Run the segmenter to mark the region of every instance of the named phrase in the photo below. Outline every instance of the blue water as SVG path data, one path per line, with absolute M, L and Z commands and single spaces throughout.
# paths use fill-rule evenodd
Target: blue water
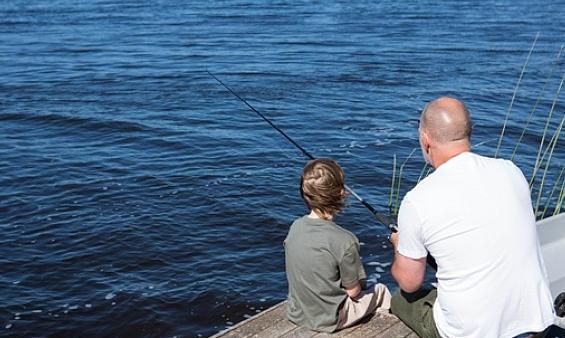
M 469 1 L 436 2 L 354 1 L 140 1 L 3 0 L 0 4 L 0 262 L 0 337 L 206 337 L 286 298 L 283 243 L 290 221 L 306 212 L 296 188 L 305 157 L 207 74 L 207 67 L 314 155 L 335 157 L 346 170 L 348 184 L 380 211 L 388 209 L 393 154 L 402 162 L 417 145 L 416 131 L 419 112 L 428 101 L 440 95 L 455 95 L 467 103 L 473 115 L 475 152 L 491 156 L 522 68 L 535 37 L 540 34 L 516 96 L 501 153 L 507 158 L 537 98 L 541 98 L 534 121 L 515 160 L 529 176 L 546 119 L 565 69 L 563 59 L 556 61 L 565 33 L 565 4 L 561 1 L 506 0 L 484 3 Z M 387 231 L 354 199 L 337 221 L 358 235 L 369 277 L 395 287 L 389 272 L 391 253 L 385 238 Z M 414 185 L 423 164 L 418 150 L 405 166 L 402 192 Z M 563 142 L 557 143 L 547 181 L 555 181 L 564 159 Z M 562 99 L 556 104 L 550 124 L 550 134 L 564 115 Z

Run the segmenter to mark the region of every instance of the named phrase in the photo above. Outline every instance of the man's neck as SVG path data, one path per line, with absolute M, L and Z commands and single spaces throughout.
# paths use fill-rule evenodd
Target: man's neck
M 439 145 L 435 147 L 434 155 L 432 159 L 432 166 L 437 169 L 442 165 L 447 162 L 451 159 L 465 152 L 470 152 L 470 147 L 468 142 L 463 142 L 459 143 L 452 143 L 444 145 Z

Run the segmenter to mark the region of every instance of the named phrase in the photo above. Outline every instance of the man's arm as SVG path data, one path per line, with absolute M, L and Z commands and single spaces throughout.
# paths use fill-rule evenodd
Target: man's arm
M 392 274 L 402 290 L 409 293 L 419 290 L 423 283 L 426 266 L 426 257 L 418 259 L 414 259 L 404 256 L 397 251 L 398 235 L 397 233 L 393 233 L 390 238 L 394 252 L 394 257 L 391 269 Z

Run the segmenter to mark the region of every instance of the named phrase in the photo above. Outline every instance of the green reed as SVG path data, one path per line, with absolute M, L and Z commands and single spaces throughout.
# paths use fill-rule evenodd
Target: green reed
M 551 66 L 550 71 L 538 96 L 532 110 L 529 115 L 525 125 L 519 138 L 510 157 L 511 162 L 513 160 L 517 152 L 522 140 L 526 133 L 538 106 L 549 83 L 554 71 L 555 67 L 558 65 L 564 46 L 562 45 L 556 59 Z
M 562 183 L 559 197 L 554 211 L 553 215 L 556 215 L 560 213 L 561 211 L 561 207 L 564 205 L 565 201 L 565 178 Z
M 548 146 L 542 157 L 542 151 L 544 144 L 545 138 L 547 134 L 549 125 L 558 100 L 561 89 L 565 78 L 565 73 L 562 77 L 561 82 L 558 89 L 553 101 L 551 108 L 547 117 L 546 122 L 539 147 L 538 146 L 538 151 L 531 179 L 530 180 L 530 188 L 532 188 L 538 171 L 541 166 L 547 152 Z M 549 144 L 551 144 L 551 140 Z
M 540 202 L 546 176 L 548 172 L 549 166 L 555 147 L 559 140 L 559 137 L 565 121 L 565 114 L 561 120 L 559 127 L 556 130 L 552 138 L 552 142 L 550 142 L 551 148 L 548 159 L 546 161 L 545 167 L 541 182 L 538 188 L 538 194 L 535 206 L 535 212 L 537 216 L 537 214 Z M 548 147 L 549 149 L 549 144 Z
M 565 199 L 565 169 L 562 164 L 558 163 L 560 169 L 559 173 L 548 194 L 546 187 L 552 170 L 551 161 L 558 144 L 565 120 L 565 113 L 547 143 L 546 140 L 551 133 L 550 128 L 559 100 L 560 93 L 565 79 L 565 74 L 563 74 L 558 88 L 552 101 L 551 107 L 545 119 L 545 123 L 533 166 L 533 170 L 529 182 L 532 198 L 532 206 L 537 219 L 559 214 L 564 207 Z M 526 133 L 530 132 L 531 122 L 536 116 L 539 104 L 554 73 L 554 69 L 559 62 L 564 49 L 562 45 L 556 58 L 553 62 L 543 86 L 525 123 L 520 136 L 515 143 L 509 159 L 514 160 L 518 152 L 519 147 Z M 399 207 L 401 183 L 404 167 L 415 151 L 415 148 L 401 165 L 396 176 L 397 166 L 397 158 L 394 154 L 393 176 L 389 201 L 389 206 L 392 214 L 396 215 Z M 507 124 L 510 120 L 512 108 L 520 85 L 534 49 L 539 35 L 536 35 L 514 89 L 511 101 L 502 126 L 495 152 L 495 157 L 499 156 Z M 417 180 L 417 184 L 434 169 L 425 164 L 420 172 Z M 473 148 L 495 140 L 491 139 L 477 144 Z M 540 182 L 536 183 L 537 177 L 541 177 Z M 554 212 L 548 214 L 552 207 Z
M 547 212 L 553 198 L 554 194 L 559 186 L 559 184 L 561 181 L 561 177 L 562 177 L 565 170 L 565 166 L 564 168 L 563 166 L 558 177 L 556 181 L 555 181 L 548 198 L 547 198 L 545 206 L 543 211 L 541 214 L 541 215 L 545 215 Z
M 521 72 L 514 90 L 512 98 L 506 115 L 495 152 L 494 157 L 498 157 L 498 153 L 502 142 L 504 133 L 511 114 L 512 107 L 514 102 L 524 73 L 526 68 L 539 36 L 539 32 L 535 38 L 529 52 Z
M 417 149 L 418 148 L 414 148 L 407 157 L 404 161 L 400 167 L 398 176 L 397 189 L 396 202 L 396 206 L 394 214 L 397 214 L 400 203 L 399 196 L 400 198 L 400 191 L 402 175 L 404 170 L 405 165 L 412 156 Z
M 393 164 L 392 175 L 390 193 L 389 202 L 388 207 L 389 205 L 389 210 L 393 215 L 393 203 L 395 192 L 395 186 L 396 166 L 396 161 L 397 159 L 396 154 L 393 154 Z

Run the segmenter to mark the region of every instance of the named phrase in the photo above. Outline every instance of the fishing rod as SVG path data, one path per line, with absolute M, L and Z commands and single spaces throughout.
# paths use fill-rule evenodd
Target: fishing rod
M 269 124 L 273 128 L 276 130 L 307 157 L 312 160 L 316 158 L 307 151 L 264 115 L 256 109 L 228 86 L 212 73 L 206 69 L 206 72 L 232 94 L 242 102 L 249 108 Z M 345 189 L 367 208 L 380 223 L 384 225 L 392 232 L 397 232 L 397 225 L 391 218 L 380 213 L 354 191 L 349 186 L 345 185 Z

